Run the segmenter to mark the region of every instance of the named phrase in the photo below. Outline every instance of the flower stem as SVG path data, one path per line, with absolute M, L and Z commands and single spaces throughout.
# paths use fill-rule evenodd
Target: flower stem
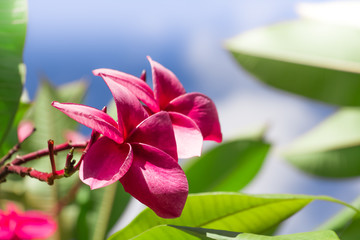
M 17 156 L 13 162 L 12 160 L 12 164 L 15 165 L 20 165 L 29 161 L 45 156 L 49 155 L 49 149 L 47 148 L 48 149 L 44 149 L 34 152 L 21 156 Z M 84 148 L 87 146 L 88 142 L 72 143 L 67 142 L 56 146 L 54 146 L 54 153 L 55 155 L 58 151 L 59 152 L 73 148 Z
M 48 143 L 49 157 L 50 161 L 52 170 L 52 174 L 55 175 L 56 173 L 56 168 L 54 156 L 54 142 L 51 138 L 49 141 L 48 139 Z
M 1 158 L 0 162 L 0 166 L 3 166 L 6 161 L 11 158 L 13 154 L 17 152 L 20 148 L 20 143 L 17 143 L 16 145 L 12 147 L 6 155 Z
M 88 149 L 88 142 L 74 143 L 65 143 L 55 146 L 53 141 L 49 139 L 48 144 L 48 148 L 44 149 L 21 156 L 17 156 L 13 161 L 1 167 L 0 168 L 0 183 L 6 181 L 6 176 L 11 173 L 17 174 L 23 177 L 25 176 L 29 176 L 48 183 L 50 185 L 52 185 L 55 179 L 63 178 L 64 177 L 68 177 L 75 173 L 79 168 L 79 164 L 74 167 L 75 161 L 71 161 L 70 166 L 66 169 L 56 171 L 54 155 L 58 152 L 70 149 L 81 148 Z M 22 164 L 32 160 L 49 154 L 52 168 L 52 173 L 41 172 L 29 167 L 19 166 Z M 83 155 L 86 153 L 84 151 Z

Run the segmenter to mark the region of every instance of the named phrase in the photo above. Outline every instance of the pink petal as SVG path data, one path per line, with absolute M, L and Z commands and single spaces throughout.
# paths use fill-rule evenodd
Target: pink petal
M 106 136 L 119 143 L 123 142 L 123 134 L 119 131 L 118 126 L 115 120 L 105 113 L 97 109 L 87 106 L 79 104 L 69 103 L 65 103 L 53 102 L 52 105 L 53 106 L 67 115 L 76 121 Z
M 148 106 L 153 112 L 159 112 L 159 107 L 154 98 L 153 90 L 147 85 L 145 81 L 134 76 L 129 74 L 114 70 L 110 69 L 98 69 L 93 71 L 93 75 L 101 76 L 106 82 L 113 81 L 127 88 L 131 92 L 140 100 Z M 146 78 L 146 73 L 144 76 L 142 73 L 141 77 Z
M 13 240 L 15 238 L 15 234 L 11 231 L 8 229 L 1 226 L 0 227 L 0 239 L 5 240 Z M 1 220 L 0 222 L 1 224 Z
M 151 65 L 152 71 L 153 82 L 155 98 L 160 106 L 160 109 L 164 109 L 170 101 L 179 96 L 186 93 L 186 92 L 182 85 L 173 72 L 163 66 L 155 61 L 153 61 L 148 55 L 148 59 Z
M 84 135 L 77 131 L 70 130 L 66 130 L 64 136 L 65 134 L 65 138 L 67 141 L 76 142 L 85 142 L 90 138 L 85 136 Z
M 28 211 L 23 214 L 18 216 L 17 221 L 16 235 L 21 239 L 46 239 L 52 235 L 53 235 L 57 228 L 57 224 L 51 217 L 46 215 L 41 212 L 37 211 Z
M 31 121 L 27 120 L 24 120 L 19 123 L 17 130 L 18 139 L 19 143 L 21 143 L 32 134 L 35 129 L 34 125 Z
M 147 71 L 143 70 L 140 76 L 140 79 L 144 81 L 145 83 L 146 81 L 146 72 Z
M 185 175 L 178 163 L 167 154 L 158 149 L 148 145 L 136 144 L 132 144 L 134 156 L 133 164 L 127 173 L 120 181 L 123 185 L 125 190 L 141 202 L 150 208 L 159 216 L 163 218 L 172 218 L 179 217 L 185 204 L 188 193 L 188 183 Z
M 117 109 L 119 129 L 120 128 L 124 129 L 124 138 L 126 138 L 129 133 L 141 122 L 148 117 L 148 114 L 135 95 L 131 93 L 128 89 L 112 79 L 108 77 L 102 77 L 108 86 L 114 98 L 116 105 Z
M 204 140 L 212 140 L 218 142 L 222 142 L 222 135 L 217 111 L 214 102 L 208 97 L 200 93 L 188 93 L 175 99 L 169 103 L 165 110 L 170 111 L 182 113 L 192 119 L 197 124 L 200 129 L 203 136 Z
M 180 158 L 188 158 L 201 155 L 202 148 L 203 142 L 203 137 L 200 130 L 194 121 L 188 117 L 182 114 L 174 112 L 170 112 L 169 111 L 174 131 L 177 146 L 178 156 Z
M 146 119 L 141 123 L 137 127 L 128 139 L 127 142 L 131 143 L 133 142 L 144 143 L 150 145 L 159 149 L 165 152 L 175 159 L 178 160 L 177 153 L 176 144 L 174 135 L 172 123 L 168 113 L 162 111 L 151 116 Z
M 3 211 L 0 215 L 0 239 L 7 240 L 11 240 L 15 238 L 16 219 L 16 217 L 14 218 L 13 216 L 5 214 Z
M 131 148 L 130 144 L 118 144 L 106 137 L 100 137 L 90 148 L 86 154 L 82 163 L 80 167 L 79 176 L 82 181 L 93 189 L 104 187 L 120 179 L 129 169 L 133 160 Z

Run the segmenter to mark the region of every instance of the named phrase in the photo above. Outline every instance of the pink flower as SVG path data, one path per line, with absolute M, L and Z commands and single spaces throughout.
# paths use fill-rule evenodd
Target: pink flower
M 94 75 L 101 76 L 107 82 L 112 81 L 127 88 L 141 101 L 146 105 L 150 114 L 161 111 L 165 111 L 169 112 L 174 129 L 178 153 L 179 158 L 186 158 L 194 156 L 199 156 L 201 152 L 203 140 L 212 140 L 218 142 L 222 142 L 222 136 L 216 106 L 210 98 L 200 93 L 186 93 L 182 85 L 175 75 L 169 70 L 149 57 L 148 58 L 152 68 L 154 91 L 144 82 L 145 76 L 144 72 L 140 78 L 118 71 L 109 69 L 98 69 L 93 71 Z
M 8 204 L 7 211 L 0 210 L 0 239 L 5 240 L 16 240 L 45 239 L 53 235 L 56 230 L 57 226 L 54 220 L 50 217 L 39 211 L 30 211 L 22 212 L 16 208 L 15 204 Z
M 93 189 L 104 187 L 119 180 L 127 192 L 149 207 L 159 216 L 165 218 L 172 218 L 180 216 L 188 195 L 188 185 L 186 177 L 177 160 L 177 153 L 175 139 L 171 121 L 168 113 L 163 111 L 150 116 L 135 96 L 124 87 L 112 81 L 105 80 L 113 95 L 117 108 L 118 122 L 102 111 L 88 106 L 70 103 L 63 103 L 53 102 L 52 105 L 78 122 L 95 130 L 103 135 L 90 148 L 84 158 L 80 167 L 79 178 Z

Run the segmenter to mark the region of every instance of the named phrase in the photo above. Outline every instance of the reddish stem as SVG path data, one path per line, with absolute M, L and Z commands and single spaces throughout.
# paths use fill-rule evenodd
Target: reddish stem
M 50 139 L 49 141 L 48 139 L 48 145 L 49 155 L 52 171 L 53 174 L 56 174 L 56 168 L 54 156 L 54 141 Z
M 64 177 L 68 177 L 70 176 L 78 170 L 74 170 L 66 176 L 64 170 L 60 170 L 55 172 L 56 173 L 48 173 L 39 171 L 34 169 L 30 167 L 19 166 L 17 165 L 12 165 L 11 162 L 0 169 L 0 182 L 2 182 L 6 181 L 5 177 L 10 173 L 14 173 L 19 175 L 22 177 L 29 176 L 45 182 L 51 185 L 53 184 L 55 179 L 59 179 Z
M 54 147 L 53 142 L 49 141 L 49 146 L 47 149 L 43 149 L 38 151 L 21 156 L 17 156 L 12 162 L 5 165 L 0 168 L 0 183 L 6 181 L 6 177 L 9 173 L 13 173 L 17 174 L 21 176 L 25 176 L 27 175 L 31 177 L 39 179 L 41 181 L 46 181 L 49 185 L 53 184 L 54 179 L 71 176 L 71 175 L 78 170 L 78 167 L 73 167 L 69 169 L 65 170 L 56 171 L 54 159 L 51 160 L 51 155 L 52 157 L 58 152 L 63 151 L 68 149 L 83 148 L 87 148 L 88 142 L 77 143 L 71 144 L 73 143 L 65 143 L 58 145 Z M 50 159 L 52 164 L 52 173 L 47 173 L 38 171 L 32 168 L 18 166 L 29 161 L 46 155 L 50 155 Z
M 34 152 L 21 156 L 17 156 L 15 160 L 12 161 L 12 164 L 15 165 L 20 165 L 34 159 L 49 155 L 49 149 L 47 148 L 48 149 L 44 149 Z M 55 155 L 58 151 L 59 152 L 73 148 L 84 148 L 86 147 L 88 142 L 83 142 L 79 143 L 65 143 L 58 145 L 54 147 L 54 153 Z
M 15 173 L 23 177 L 27 175 L 28 176 L 38 179 L 41 181 L 44 181 L 51 185 L 54 182 L 52 181 L 49 182 L 50 176 L 53 174 L 38 171 L 32 168 L 27 167 L 10 165 L 6 165 L 5 168 L 8 174 L 9 173 Z
M 7 154 L 3 157 L 1 158 L 0 162 L 0 166 L 4 165 L 5 162 L 12 157 L 13 154 L 17 152 L 20 148 L 20 143 L 17 144 L 11 148 Z

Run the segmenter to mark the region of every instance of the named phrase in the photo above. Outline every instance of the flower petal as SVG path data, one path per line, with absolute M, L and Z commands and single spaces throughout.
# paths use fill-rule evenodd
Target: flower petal
M 90 148 L 86 154 L 80 167 L 79 176 L 82 181 L 93 189 L 104 187 L 120 179 L 129 169 L 133 160 L 132 154 L 131 145 L 125 143 L 123 144 L 118 144 L 106 137 L 100 137 Z
M 17 219 L 16 234 L 19 239 L 46 239 L 52 235 L 56 231 L 57 227 L 56 223 L 50 216 L 46 215 L 41 212 L 37 211 L 28 211 L 23 214 L 18 216 Z
M 140 76 L 140 79 L 144 81 L 145 83 L 146 81 L 146 70 L 143 70 Z
M 175 98 L 181 95 L 186 93 L 186 92 L 182 85 L 174 73 L 157 62 L 152 60 L 148 55 L 148 59 L 151 65 L 152 71 L 153 82 L 154 92 L 155 98 L 159 105 L 160 105 L 160 109 L 164 109 L 169 102 Z
M 150 145 L 159 149 L 165 152 L 175 159 L 178 160 L 175 138 L 172 123 L 168 113 L 162 111 L 151 116 L 146 119 L 141 123 L 137 127 L 129 137 L 127 142 L 131 143 L 133 142 L 144 143 Z
M 177 146 L 178 158 L 188 158 L 201 155 L 202 148 L 203 142 L 203 137 L 200 130 L 194 121 L 188 117 L 182 114 L 174 112 L 170 112 L 169 111 L 174 131 Z
M 108 86 L 114 98 L 116 105 L 117 109 L 119 129 L 120 128 L 124 129 L 124 138 L 126 138 L 131 131 L 141 122 L 149 116 L 147 112 L 134 94 L 128 89 L 112 79 L 108 77 L 102 77 Z
M 147 75 L 143 72 L 140 79 L 132 75 L 118 71 L 110 69 L 102 69 L 97 69 L 93 71 L 93 75 L 101 76 L 106 82 L 113 81 L 118 83 L 125 87 L 131 92 L 140 100 L 148 106 L 153 112 L 159 112 L 159 107 L 154 98 L 153 90 L 147 85 L 145 81 Z
M 15 234 L 9 229 L 5 227 L 1 226 L 0 227 L 0 239 L 5 240 L 11 240 L 15 238 Z M 0 222 L 1 223 L 2 223 L 1 219 Z
M 78 122 L 108 137 L 118 143 L 123 142 L 123 133 L 119 131 L 118 126 L 115 120 L 105 113 L 99 110 L 85 105 L 70 103 L 65 103 L 53 102 L 52 105 L 53 106 L 73 119 Z
M 200 129 L 203 136 L 204 140 L 212 140 L 218 142 L 222 142 L 222 135 L 217 111 L 214 102 L 208 97 L 200 93 L 187 93 L 175 99 L 169 103 L 165 110 L 170 111 L 182 113 L 192 119 L 197 124 Z
M 140 144 L 132 144 L 134 156 L 134 160 L 130 169 L 120 181 L 123 185 L 125 190 L 141 202 L 150 208 L 159 216 L 163 218 L 174 218 L 180 216 L 188 195 L 188 183 L 185 174 L 177 162 L 164 152 L 148 145 Z
M 64 136 L 67 141 L 74 142 L 84 142 L 88 141 L 89 137 L 87 137 L 79 132 L 77 131 L 71 130 L 67 130 L 64 132 Z
M 18 142 L 21 143 L 26 139 L 33 133 L 35 129 L 34 125 L 31 121 L 27 120 L 24 120 L 19 123 L 17 130 Z
M 0 213 L 0 239 L 9 240 L 11 240 L 15 238 L 15 234 L 16 222 L 17 215 L 13 216 L 2 211 Z

